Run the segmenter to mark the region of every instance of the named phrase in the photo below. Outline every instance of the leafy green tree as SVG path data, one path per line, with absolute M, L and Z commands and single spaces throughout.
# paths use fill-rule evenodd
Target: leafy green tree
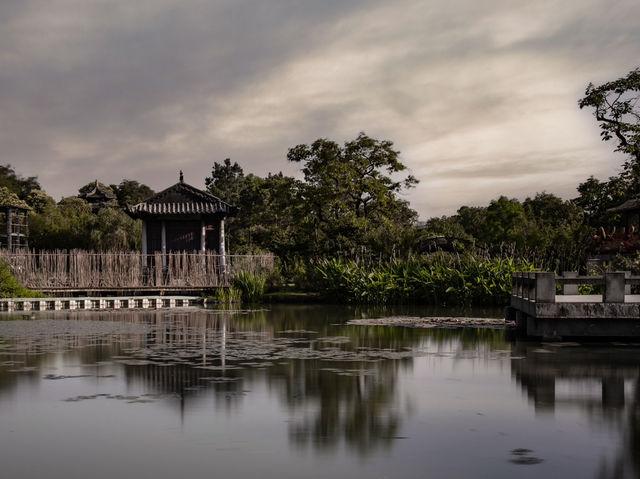
M 478 240 L 487 236 L 485 232 L 487 220 L 487 207 L 477 207 L 463 206 L 458 209 L 457 214 L 458 221 L 462 226 L 467 234 Z
M 29 177 L 25 178 L 15 172 L 14 168 L 9 164 L 5 165 L 0 165 L 0 187 L 5 187 L 18 196 L 21 200 L 25 200 L 32 190 L 40 190 L 41 188 L 37 180 L 37 177 Z
M 223 163 L 214 162 L 211 175 L 205 179 L 205 186 L 210 193 L 228 203 L 236 206 L 240 205 L 243 192 L 246 185 L 244 172 L 240 165 L 235 161 L 232 165 L 230 159 L 226 158 Z
M 135 205 L 153 196 L 155 193 L 150 187 L 137 181 L 133 180 L 123 179 L 118 185 L 112 184 L 109 187 L 116 196 L 118 204 L 121 208 L 126 208 L 127 205 Z
M 638 192 L 633 184 L 634 182 L 629 174 L 623 172 L 621 175 L 611 177 L 606 181 L 600 181 L 592 176 L 578 186 L 579 195 L 573 202 L 584 210 L 586 223 L 593 227 L 606 226 L 613 224 L 618 220 L 617 215 L 611 215 L 608 210 L 635 196 Z
M 305 228 L 300 195 L 301 182 L 281 173 L 269 174 L 265 179 L 251 174 L 245 176 L 243 169 L 236 163 L 232 164 L 227 158 L 224 163 L 214 163 L 211 176 L 205 179 L 205 183 L 210 193 L 238 207 L 238 215 L 227 220 L 228 237 L 232 238 L 231 245 L 233 253 L 254 253 L 270 251 L 283 258 L 294 256 L 306 248 L 303 232 Z
M 141 222 L 131 218 L 120 209 L 112 208 L 102 208 L 96 213 L 92 219 L 92 226 L 90 232 L 90 242 L 92 249 L 103 251 L 111 250 L 124 251 L 141 248 L 141 241 L 142 229 Z
M 523 205 L 516 199 L 509 199 L 505 196 L 501 196 L 496 200 L 492 200 L 487 208 L 486 217 L 486 228 L 480 240 L 488 244 L 495 245 L 499 245 L 502 243 L 513 243 L 519 248 L 525 247 L 525 236 L 526 218 Z
M 393 149 L 393 142 L 376 140 L 361 132 L 355 140 L 345 142 L 344 147 L 326 139 L 318 139 L 310 145 L 301 144 L 289 149 L 287 156 L 289 161 L 301 163 L 305 182 L 300 194 L 308 210 L 306 218 L 313 230 L 311 236 L 314 242 L 314 251 L 323 253 L 353 250 L 365 246 L 375 250 L 383 247 L 388 252 L 394 248 L 395 239 L 401 231 L 412 226 L 417 216 L 407 203 L 398 197 L 402 190 L 414 186 L 418 182 L 411 174 L 398 178 L 407 167 L 399 161 L 399 152 Z
M 55 206 L 56 203 L 54 199 L 43 191 L 37 189 L 33 189 L 30 193 L 25 200 L 28 205 L 32 208 L 35 213 L 43 213 L 49 209 Z
M 615 151 L 619 151 L 629 156 L 630 160 L 625 164 L 626 168 L 634 171 L 637 175 L 640 171 L 640 67 L 630 72 L 624 77 L 596 86 L 590 83 L 585 90 L 585 95 L 579 102 L 580 108 L 589 107 L 594 109 L 594 116 L 600 125 L 602 141 L 616 140 L 617 144 Z
M 91 207 L 86 201 L 76 197 L 63 198 L 58 204 L 47 203 L 41 212 L 34 212 L 30 217 L 30 245 L 38 249 L 71 249 L 75 248 L 86 249 L 91 249 L 90 236 L 91 228 L 94 223 Z

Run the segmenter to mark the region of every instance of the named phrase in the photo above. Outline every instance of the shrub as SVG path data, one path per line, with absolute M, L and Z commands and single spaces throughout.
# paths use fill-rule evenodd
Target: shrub
M 0 260 L 0 297 L 6 298 L 15 297 L 43 297 L 44 295 L 37 291 L 30 290 L 20 285 L 15 277 L 12 273 L 10 267 L 4 262 Z

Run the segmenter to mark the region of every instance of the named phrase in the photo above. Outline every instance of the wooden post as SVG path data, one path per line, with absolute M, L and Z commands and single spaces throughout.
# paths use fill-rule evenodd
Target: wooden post
M 226 266 L 225 247 L 225 239 L 224 222 L 224 218 L 221 218 L 219 225 L 219 250 L 221 270 L 222 274 L 226 274 L 227 270 Z
M 200 246 L 200 250 L 203 254 L 206 250 L 206 226 L 204 220 L 201 220 L 201 229 Z
M 166 256 L 167 251 L 166 242 L 166 225 L 165 221 L 161 221 L 161 243 L 162 263 L 162 267 L 165 268 L 167 263 Z
M 143 260 L 146 262 L 143 264 L 146 264 L 147 247 L 147 224 L 146 220 L 142 220 L 142 250 Z
M 614 272 L 612 273 L 605 273 L 605 288 L 603 298 L 603 302 L 608 303 L 624 303 L 625 281 L 625 272 Z
M 555 284 L 555 273 L 551 272 L 539 272 L 535 273 L 536 291 L 535 299 L 536 303 L 555 303 L 555 295 L 556 291 Z

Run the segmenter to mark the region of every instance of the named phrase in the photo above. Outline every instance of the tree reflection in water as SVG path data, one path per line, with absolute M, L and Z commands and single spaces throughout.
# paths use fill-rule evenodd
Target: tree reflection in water
M 502 330 L 423 330 L 406 328 L 345 326 L 344 322 L 355 317 L 374 317 L 385 312 L 305 305 L 297 307 L 275 307 L 270 311 L 234 311 L 178 310 L 51 313 L 47 315 L 60 321 L 23 321 L 23 330 L 12 333 L 7 326 L 1 335 L 7 348 L 0 347 L 0 361 L 19 358 L 19 367 L 33 369 L 18 376 L 7 367 L 0 369 L 0 393 L 14 388 L 18 377 L 39 381 L 52 352 L 63 351 L 72 362 L 85 365 L 83 373 L 100 377 L 103 363 L 111 361 L 123 368 L 127 385 L 157 395 L 178 397 L 181 413 L 213 391 L 216 409 L 230 411 L 239 410 L 246 393 L 254 381 L 266 377 L 270 390 L 277 391 L 290 413 L 289 438 L 297 446 L 329 450 L 344 443 L 362 456 L 391 445 L 410 413 L 409 401 L 398 402 L 396 386 L 399 370 L 412 368 L 421 344 L 428 338 L 432 346 L 446 350 L 504 347 Z

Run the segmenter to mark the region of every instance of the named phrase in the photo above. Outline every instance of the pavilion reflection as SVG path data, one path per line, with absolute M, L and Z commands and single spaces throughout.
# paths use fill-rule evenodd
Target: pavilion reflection
M 621 446 L 615 458 L 610 460 L 603 458 L 595 477 L 602 479 L 609 478 L 640 478 L 640 349 L 639 345 L 605 344 L 594 344 L 584 345 L 560 343 L 540 344 L 525 342 L 515 342 L 512 347 L 511 371 L 516 382 L 526 393 L 536 412 L 542 414 L 552 414 L 560 410 L 578 411 L 594 423 L 603 423 L 620 433 Z

